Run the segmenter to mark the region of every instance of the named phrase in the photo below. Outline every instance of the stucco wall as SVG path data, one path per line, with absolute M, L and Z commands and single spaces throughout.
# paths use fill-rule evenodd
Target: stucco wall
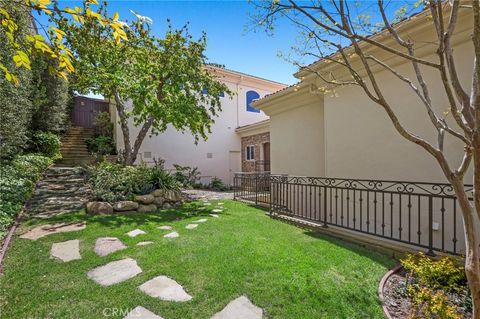
M 330 94 L 325 95 L 326 175 L 330 177 L 339 177 L 439 182 L 446 181 L 440 168 L 433 158 L 420 147 L 404 139 L 394 128 L 385 111 L 369 99 L 359 87 L 346 87 L 336 91 L 335 98 Z M 377 74 L 377 78 L 387 99 L 393 106 L 400 120 L 408 130 L 428 140 L 436 145 L 436 132 L 427 115 L 425 108 L 407 85 L 401 82 L 388 72 L 384 71 Z M 460 63 L 457 64 L 458 72 L 465 87 L 469 87 L 472 73 L 473 48 L 471 43 L 465 43 L 455 48 L 455 56 Z M 437 107 L 437 113 L 442 114 L 449 106 L 438 73 L 430 69 L 425 69 L 425 79 L 429 86 L 433 102 Z M 463 155 L 463 144 L 457 139 L 447 136 L 445 143 L 445 148 L 453 168 L 459 164 Z M 405 64 L 396 67 L 399 72 L 414 77 L 410 64 Z M 436 61 L 432 55 L 425 59 Z M 450 115 L 447 119 L 453 125 Z M 469 175 L 466 180 L 471 180 Z
M 324 129 L 322 124 L 324 121 L 324 113 L 322 96 L 318 95 L 298 96 L 291 104 L 299 106 L 284 112 L 274 113 L 271 116 L 270 128 L 271 150 L 271 169 L 273 174 L 286 174 L 306 176 L 322 176 L 325 174 L 324 153 Z
M 172 169 L 174 164 L 178 164 L 186 166 L 197 167 L 201 173 L 201 182 L 208 183 L 214 175 L 227 183 L 233 182 L 233 173 L 241 168 L 241 139 L 234 130 L 238 127 L 269 119 L 263 112 L 255 113 L 246 111 L 246 99 L 245 95 L 248 90 L 255 90 L 261 97 L 278 89 L 278 84 L 272 85 L 267 81 L 257 84 L 252 81 L 242 81 L 236 82 L 230 79 L 225 79 L 224 83 L 236 94 L 231 97 L 227 95 L 221 98 L 222 104 L 222 110 L 212 126 L 212 132 L 206 141 L 200 139 L 196 145 L 193 136 L 187 131 L 183 133 L 171 127 L 156 136 L 146 137 L 139 151 L 137 163 L 143 162 L 151 163 L 155 157 L 164 159 L 167 168 Z M 118 122 L 115 126 L 117 149 L 123 149 L 123 136 Z M 132 141 L 140 129 L 134 126 L 131 120 L 129 126 Z M 147 159 L 145 155 L 152 155 Z

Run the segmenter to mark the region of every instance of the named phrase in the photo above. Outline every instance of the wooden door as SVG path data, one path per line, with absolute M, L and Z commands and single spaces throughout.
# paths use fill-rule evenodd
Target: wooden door
M 264 165 L 264 171 L 270 171 L 270 143 L 268 142 L 263 144 Z
M 74 126 L 89 128 L 93 128 L 96 115 L 100 112 L 108 112 L 108 103 L 103 101 L 84 97 L 77 96 L 79 97 L 75 97 L 75 102 L 73 111 L 72 116 L 72 122 Z

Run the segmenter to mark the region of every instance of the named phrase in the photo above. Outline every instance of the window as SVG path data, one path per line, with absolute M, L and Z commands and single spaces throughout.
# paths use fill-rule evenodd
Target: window
M 260 98 L 260 96 L 257 92 L 253 91 L 247 91 L 246 94 L 246 108 L 247 112 L 251 112 L 260 113 L 260 110 L 258 110 L 251 106 L 251 103 L 255 100 L 259 98 Z
M 255 155 L 254 146 L 252 145 L 248 145 L 246 148 L 246 160 L 248 161 L 253 160 L 255 159 Z

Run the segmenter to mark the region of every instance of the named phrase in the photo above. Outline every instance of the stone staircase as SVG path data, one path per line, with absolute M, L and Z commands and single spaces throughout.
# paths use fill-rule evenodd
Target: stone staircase
M 94 159 L 93 158 L 88 151 L 87 146 L 84 140 L 94 135 L 94 130 L 89 128 L 77 127 L 71 127 L 67 134 L 62 138 L 62 142 L 61 149 L 62 159 L 57 162 L 57 165 L 62 166 L 75 166 L 79 165 L 92 163 Z
M 31 216 L 41 218 L 47 218 L 65 213 L 74 212 L 80 210 L 90 198 L 91 192 L 86 182 L 84 171 L 81 167 L 67 167 L 51 166 L 44 174 L 42 178 L 37 184 L 35 189 L 31 197 L 26 204 L 26 213 Z

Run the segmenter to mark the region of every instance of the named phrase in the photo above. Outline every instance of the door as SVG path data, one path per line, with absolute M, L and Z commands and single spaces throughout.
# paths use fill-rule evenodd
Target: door
M 234 185 L 234 176 L 236 172 L 240 172 L 241 170 L 241 152 L 239 151 L 230 151 L 229 154 L 229 164 L 230 182 L 229 180 L 230 185 Z
M 264 171 L 270 172 L 270 143 L 268 142 L 263 144 L 263 148 L 264 164 Z
M 72 116 L 72 122 L 74 126 L 89 128 L 93 128 L 96 115 L 100 112 L 108 112 L 108 103 L 103 101 L 84 97 L 77 96 L 79 97 L 75 97 L 75 102 L 73 111 Z

